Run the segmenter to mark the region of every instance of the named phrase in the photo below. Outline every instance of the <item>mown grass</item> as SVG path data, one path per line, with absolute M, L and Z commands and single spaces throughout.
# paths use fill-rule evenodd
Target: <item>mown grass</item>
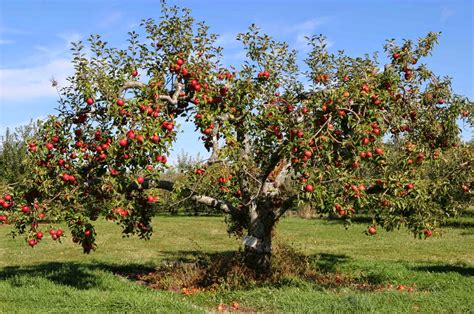
M 0 227 L 0 312 L 167 312 L 203 312 L 214 309 L 220 303 L 239 302 L 245 311 L 282 312 L 401 312 L 470 312 L 474 307 L 474 229 L 464 225 L 444 228 L 442 236 L 425 240 L 414 239 L 407 231 L 380 232 L 374 237 L 365 236 L 366 223 L 355 223 L 347 230 L 336 221 L 314 220 L 288 218 L 279 223 L 276 234 L 277 242 L 286 243 L 309 256 L 313 266 L 323 273 L 338 274 L 368 283 L 392 288 L 368 291 L 348 285 L 328 285 L 296 278 L 288 278 L 272 285 L 257 285 L 238 290 L 219 289 L 186 296 L 175 292 L 154 290 L 115 274 L 120 273 L 147 273 L 166 260 L 195 259 L 198 253 L 224 253 L 236 250 L 240 244 L 238 240 L 228 237 L 222 217 L 157 217 L 154 222 L 155 234 L 149 242 L 133 238 L 121 238 L 119 226 L 101 220 L 97 224 L 99 250 L 86 256 L 80 248 L 67 239 L 61 244 L 45 241 L 33 249 L 26 246 L 23 239 L 6 237 L 10 227 Z M 394 288 L 401 284 L 414 288 L 414 292 L 400 291 Z

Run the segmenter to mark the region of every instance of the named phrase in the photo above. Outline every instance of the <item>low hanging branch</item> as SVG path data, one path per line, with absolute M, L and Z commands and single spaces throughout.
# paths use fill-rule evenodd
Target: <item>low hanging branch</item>
M 217 209 L 225 213 L 230 214 L 234 214 L 238 212 L 238 209 L 227 202 L 213 198 L 209 196 L 197 194 L 192 190 L 188 188 L 181 190 L 182 196 L 186 198 L 209 207 Z M 144 183 L 140 186 L 135 183 L 128 188 L 131 190 L 137 190 L 143 188 L 147 189 L 150 188 L 156 188 L 166 190 L 171 192 L 175 192 L 175 183 L 170 181 L 164 180 L 152 180 L 146 179 Z

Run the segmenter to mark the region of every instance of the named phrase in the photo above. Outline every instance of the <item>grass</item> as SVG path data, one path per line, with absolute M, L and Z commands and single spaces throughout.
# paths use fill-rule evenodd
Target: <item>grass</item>
M 349 285 L 329 285 L 289 277 L 275 285 L 256 285 L 245 289 L 206 291 L 187 296 L 175 292 L 154 290 L 115 274 L 120 273 L 148 273 L 164 261 L 180 259 L 195 259 L 198 253 L 218 253 L 225 254 L 238 248 L 241 241 L 228 237 L 222 217 L 157 217 L 154 222 L 155 234 L 149 242 L 133 238 L 122 238 L 119 227 L 109 222 L 97 221 L 98 251 L 85 256 L 80 248 L 67 239 L 61 244 L 46 240 L 33 249 L 26 246 L 23 239 L 6 237 L 10 227 L 0 226 L 0 312 L 163 312 L 200 313 L 215 309 L 217 304 L 238 301 L 245 311 L 282 312 L 414 312 L 470 312 L 474 307 L 474 231 L 471 224 L 449 225 L 440 237 L 418 240 L 403 229 L 392 232 L 380 232 L 374 237 L 365 236 L 366 223 L 355 223 L 347 230 L 335 221 L 288 218 L 278 224 L 276 237 L 278 242 L 286 243 L 309 256 L 313 266 L 323 273 L 341 275 L 362 282 L 385 287 L 403 285 L 414 288 L 414 292 L 400 291 L 394 288 L 368 291 Z

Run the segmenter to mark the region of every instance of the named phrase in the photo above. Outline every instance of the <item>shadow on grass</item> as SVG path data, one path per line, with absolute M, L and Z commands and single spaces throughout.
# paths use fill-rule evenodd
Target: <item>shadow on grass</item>
M 334 272 L 337 270 L 337 266 L 339 266 L 339 265 L 350 261 L 350 259 L 347 255 L 320 253 L 321 254 L 317 254 L 309 256 L 310 261 L 315 265 L 317 269 L 323 272 Z
M 461 265 L 439 264 L 435 264 L 437 265 L 420 266 L 413 268 L 413 270 L 420 271 L 432 272 L 437 273 L 448 273 L 452 272 L 457 273 L 463 276 L 474 276 L 474 267 L 472 267 Z
M 118 265 L 101 263 L 85 264 L 70 262 L 59 263 L 57 262 L 51 262 L 33 266 L 19 267 L 5 267 L 0 270 L 0 281 L 7 280 L 13 286 L 18 287 L 32 284 L 27 278 L 35 277 L 44 278 L 56 284 L 69 286 L 77 289 L 84 290 L 96 287 L 102 286 L 102 278 L 93 271 L 97 270 L 102 270 L 108 272 L 124 274 L 133 273 L 147 273 L 155 269 L 148 265 L 136 264 Z

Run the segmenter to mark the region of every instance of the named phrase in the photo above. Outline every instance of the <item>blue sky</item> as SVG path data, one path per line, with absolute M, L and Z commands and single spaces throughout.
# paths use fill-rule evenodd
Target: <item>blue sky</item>
M 333 51 L 344 49 L 350 56 L 359 56 L 367 52 L 382 51 L 385 39 L 419 38 L 430 31 L 442 31 L 442 36 L 433 56 L 424 61 L 439 75 L 448 75 L 453 78 L 454 91 L 474 99 L 474 38 L 473 33 L 474 1 L 432 1 L 410 0 L 402 1 L 362 0 L 354 1 L 250 0 L 233 1 L 201 0 L 197 1 L 167 1 L 171 3 L 191 8 L 196 19 L 206 21 L 211 27 L 211 31 L 222 35 L 218 42 L 224 47 L 224 63 L 229 64 L 239 64 L 243 57 L 241 47 L 235 39 L 236 34 L 244 31 L 252 23 L 256 23 L 266 32 L 280 40 L 288 41 L 292 47 L 304 52 L 306 48 L 303 36 L 322 33 L 327 37 Z M 160 14 L 160 2 L 150 0 L 66 0 L 0 0 L 0 135 L 8 127 L 13 128 L 34 119 L 55 113 L 57 94 L 49 82 L 52 77 L 64 84 L 66 76 L 71 73 L 69 43 L 95 33 L 103 35 L 104 39 L 117 46 L 124 45 L 127 31 L 137 28 L 141 19 L 151 17 L 158 18 Z M 192 127 L 184 125 L 185 132 L 176 146 L 172 159 L 183 149 L 193 152 L 202 151 L 197 141 L 198 135 L 192 133 Z M 463 139 L 472 139 L 472 131 L 464 130 Z

